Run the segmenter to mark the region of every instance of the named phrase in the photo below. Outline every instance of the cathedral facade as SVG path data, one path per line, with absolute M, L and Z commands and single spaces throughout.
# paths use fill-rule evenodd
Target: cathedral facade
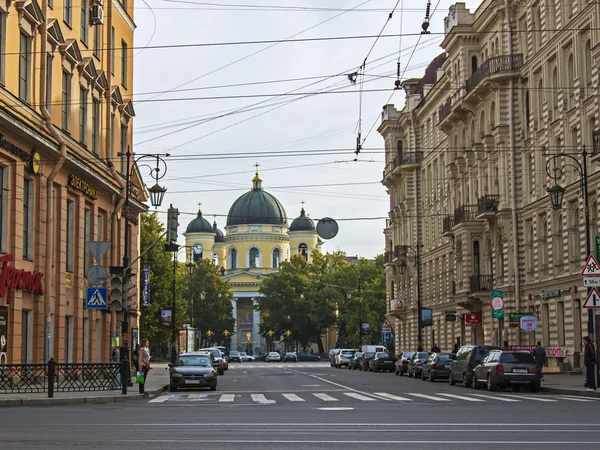
M 284 208 L 276 197 L 262 189 L 262 180 L 257 172 L 252 181 L 252 189 L 241 196 L 230 207 L 224 233 L 218 228 L 216 221 L 211 225 L 209 221 L 203 217 L 201 211 L 188 225 L 185 233 L 186 245 L 192 247 L 195 260 L 201 258 L 210 259 L 219 267 L 223 276 L 233 292 L 233 313 L 235 320 L 235 328 L 232 335 L 231 348 L 245 351 L 249 344 L 255 354 L 266 351 L 266 341 L 260 334 L 261 313 L 254 308 L 262 281 L 278 271 L 282 261 L 289 261 L 292 255 L 300 254 L 310 261 L 310 255 L 313 250 L 320 251 L 323 243 L 318 237 L 314 222 L 306 214 L 303 207 L 299 215 L 288 227 L 288 219 Z

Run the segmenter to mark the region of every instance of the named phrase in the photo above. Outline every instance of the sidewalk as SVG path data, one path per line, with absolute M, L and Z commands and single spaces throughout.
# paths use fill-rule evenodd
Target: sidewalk
M 139 390 L 138 386 L 135 382 L 135 373 L 132 373 L 133 381 L 133 386 L 128 386 L 128 391 L 127 395 L 122 395 L 120 390 L 84 392 L 54 392 L 54 398 L 48 398 L 48 393 L 28 393 L 0 394 L 0 407 L 5 406 L 44 406 L 68 404 L 81 403 L 100 403 L 119 402 L 131 400 L 148 399 L 156 396 L 168 388 L 169 380 L 169 373 L 167 369 L 167 363 L 154 363 L 148 375 L 145 387 L 147 395 L 139 394 Z
M 593 392 L 586 392 L 584 386 L 585 375 L 581 374 L 572 375 L 570 374 L 544 374 L 544 379 L 541 390 L 542 392 L 546 392 L 564 395 L 584 396 L 600 398 L 600 390 Z

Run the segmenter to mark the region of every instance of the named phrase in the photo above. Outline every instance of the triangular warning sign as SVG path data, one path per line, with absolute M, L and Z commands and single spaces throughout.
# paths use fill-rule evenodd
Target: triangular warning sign
M 586 300 L 582 308 L 600 309 L 600 295 L 595 287 L 593 287 L 589 292 Z
M 592 254 L 588 258 L 586 263 L 581 273 L 582 276 L 600 276 L 600 265 L 596 259 Z

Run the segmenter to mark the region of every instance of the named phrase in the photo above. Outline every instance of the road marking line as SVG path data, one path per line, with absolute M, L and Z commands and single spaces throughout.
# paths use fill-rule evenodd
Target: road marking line
M 413 401 L 413 399 L 397 396 L 390 394 L 386 393 L 382 393 L 376 392 L 375 395 L 393 400 L 402 401 Z
M 167 395 L 163 396 L 161 396 L 156 398 L 149 401 L 149 403 L 161 403 L 166 401 L 170 399 L 173 396 Z
M 233 402 L 235 397 L 235 395 L 233 394 L 222 394 L 219 400 L 219 402 Z
M 522 400 L 517 400 L 509 398 L 504 398 L 490 395 L 480 394 L 470 394 L 477 397 L 479 397 L 484 398 L 501 401 L 508 402 L 519 402 Z
M 559 396 L 555 396 L 557 397 L 564 400 L 578 401 L 583 402 L 593 402 L 597 399 L 579 397 L 575 396 L 561 395 Z
M 281 395 L 292 402 L 303 402 L 306 401 L 295 394 L 287 394 L 285 393 Z
M 530 396 L 526 396 L 506 394 L 501 394 L 502 396 L 507 397 L 521 399 L 525 399 L 542 402 L 557 402 L 558 400 L 546 398 Z
M 324 393 L 313 393 L 314 396 L 324 401 L 328 401 L 330 402 L 335 401 L 339 401 L 339 400 Z
M 483 402 L 485 401 L 481 399 L 477 399 L 469 397 L 468 397 L 452 394 L 440 393 L 439 395 L 458 399 L 463 400 L 474 402 Z
M 416 393 L 405 393 L 408 395 L 427 399 L 435 401 L 438 401 L 443 402 L 441 401 L 447 402 L 451 400 L 432 396 L 424 394 Z
M 367 396 L 352 392 L 348 393 L 345 392 L 344 395 L 363 401 L 375 401 L 375 399 Z
M 266 397 L 262 394 L 251 394 L 251 397 L 254 402 L 265 402 L 267 401 Z

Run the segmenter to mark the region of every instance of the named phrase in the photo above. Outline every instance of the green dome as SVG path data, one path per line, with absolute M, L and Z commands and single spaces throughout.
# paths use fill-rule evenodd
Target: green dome
M 187 227 L 186 233 L 214 233 L 213 227 L 206 219 L 202 217 L 202 212 L 198 211 L 197 217 L 190 222 Z
M 291 224 L 289 230 L 290 232 L 301 231 L 310 231 L 315 232 L 315 227 L 314 222 L 307 216 L 306 216 L 304 208 L 302 208 L 300 216 L 295 219 Z
M 227 219 L 227 226 L 250 224 L 258 224 L 287 225 L 287 218 L 285 210 L 279 201 L 272 195 L 262 189 L 262 181 L 257 173 L 253 180 L 253 189 L 240 197 L 233 203 L 229 211 Z

